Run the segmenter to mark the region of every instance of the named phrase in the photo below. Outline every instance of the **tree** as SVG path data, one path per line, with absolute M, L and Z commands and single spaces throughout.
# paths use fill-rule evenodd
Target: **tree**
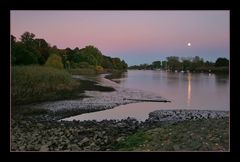
M 34 53 L 28 50 L 25 45 L 20 42 L 15 43 L 12 47 L 11 54 L 12 61 L 11 59 L 13 65 L 23 65 L 38 64 L 38 56 Z
M 161 61 L 154 61 L 153 63 L 152 61 L 152 66 L 154 69 L 158 69 L 161 68 Z
M 11 60 L 12 64 L 15 64 L 16 60 L 16 56 L 12 53 L 14 53 L 16 49 L 16 37 L 12 35 L 11 36 Z
M 205 66 L 209 67 L 210 66 L 214 66 L 214 63 L 209 61 L 206 61 L 205 64 Z
M 76 63 L 78 63 L 82 61 L 82 62 L 86 61 L 83 56 L 84 55 L 79 52 L 77 52 L 73 54 L 72 57 L 72 61 Z
M 127 69 L 128 68 L 128 64 L 123 60 L 121 61 L 122 67 L 123 69 Z
M 180 70 L 181 69 L 181 65 L 179 59 L 179 57 L 175 56 L 169 56 L 171 57 L 167 57 L 167 61 L 168 67 L 171 68 L 169 69 L 173 71 L 176 70 Z
M 90 55 L 90 57 L 94 58 L 95 60 L 95 65 L 102 65 L 103 60 L 103 56 L 100 50 L 97 48 L 91 45 L 87 46 L 83 49 L 80 51 L 85 54 Z
M 191 62 L 190 58 L 185 58 L 187 57 L 181 59 L 182 61 L 181 65 L 182 63 L 182 70 L 187 71 L 185 70 L 190 70 L 191 64 Z
M 163 70 L 167 69 L 167 61 L 162 61 L 162 69 L 165 69 Z
M 12 35 L 11 36 L 11 45 L 14 45 L 16 42 L 16 37 Z
M 52 54 L 47 60 L 45 64 L 45 66 L 48 66 L 60 69 L 64 69 L 63 68 L 62 58 L 59 56 L 55 54 Z
M 34 41 L 36 46 L 39 48 L 49 48 L 49 44 L 43 39 L 35 39 Z
M 113 69 L 113 65 L 112 62 L 111 57 L 103 56 L 103 58 L 102 67 L 108 69 Z
M 35 34 L 28 32 L 26 32 L 22 34 L 20 39 L 23 44 L 24 44 L 28 47 L 33 47 L 34 45 L 34 40 Z
M 117 69 L 122 70 L 123 68 L 123 66 L 122 66 L 120 58 L 114 58 L 113 57 L 112 62 L 114 69 Z
M 40 64 L 44 64 L 48 58 L 50 54 L 50 47 L 48 43 L 43 39 L 35 39 L 34 42 L 35 49 L 32 49 L 36 51 L 36 49 L 38 54 L 39 52 L 39 58 L 38 60 Z
M 191 63 L 190 60 L 183 60 L 182 63 L 182 70 L 187 71 L 185 70 L 190 70 Z
M 215 65 L 216 67 L 227 66 L 229 65 L 229 60 L 225 58 L 218 58 L 215 63 Z
M 77 46 L 73 51 L 74 53 L 79 52 L 79 48 Z

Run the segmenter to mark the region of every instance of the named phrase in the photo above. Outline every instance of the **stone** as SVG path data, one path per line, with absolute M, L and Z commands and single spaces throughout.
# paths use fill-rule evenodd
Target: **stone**
M 79 144 L 80 146 L 88 142 L 89 142 L 89 138 L 85 137 L 84 139 L 79 142 Z
M 25 150 L 25 146 L 20 146 L 19 149 L 20 150 L 22 151 Z
M 174 145 L 173 147 L 175 151 L 181 150 L 180 149 L 179 145 Z
M 37 127 L 41 127 L 41 129 L 44 125 L 40 123 L 37 123 Z
M 118 142 L 125 140 L 124 139 L 124 137 L 120 137 L 115 140 Z
M 78 145 L 76 144 L 72 144 L 67 148 L 70 148 L 70 150 L 75 151 L 79 151 L 80 149 Z

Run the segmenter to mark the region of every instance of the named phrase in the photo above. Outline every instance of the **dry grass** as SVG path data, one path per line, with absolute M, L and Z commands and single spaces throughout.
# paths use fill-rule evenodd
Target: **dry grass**
M 70 74 L 66 71 L 65 70 L 61 70 L 49 67 L 37 66 L 32 65 L 30 66 L 16 66 L 12 67 L 12 73 L 11 92 L 13 104 L 19 104 L 32 103 L 32 102 L 48 100 L 62 98 L 67 95 L 70 95 L 72 90 L 74 90 L 77 86 L 78 88 L 79 83 L 72 79 Z

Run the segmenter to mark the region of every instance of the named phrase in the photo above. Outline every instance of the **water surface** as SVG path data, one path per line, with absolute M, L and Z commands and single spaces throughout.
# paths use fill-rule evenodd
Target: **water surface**
M 147 102 L 135 103 L 124 105 L 119 106 L 113 109 L 70 117 L 64 120 L 98 120 L 98 121 L 106 119 L 124 119 L 128 117 L 133 117 L 141 121 L 147 119 L 149 113 L 155 110 L 172 109 L 188 109 L 211 110 L 222 110 L 229 111 L 230 107 L 229 104 L 229 76 L 221 74 L 195 73 L 178 73 L 162 71 L 140 70 L 130 70 L 123 74 L 118 78 L 113 80 L 118 83 L 119 86 L 123 88 L 130 88 L 142 90 L 149 92 L 152 92 L 167 99 L 171 101 L 171 103 Z
M 124 78 L 119 79 L 119 84 L 123 87 L 134 88 L 153 92 L 160 95 L 165 98 L 172 101 L 172 104 L 177 107 L 186 108 L 211 109 L 222 110 L 229 110 L 229 76 L 221 74 L 195 73 L 178 73 L 161 71 L 137 70 L 130 70 L 124 74 Z

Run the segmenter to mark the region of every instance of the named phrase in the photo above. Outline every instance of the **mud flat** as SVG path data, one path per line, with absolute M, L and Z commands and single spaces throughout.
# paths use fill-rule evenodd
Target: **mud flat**
M 93 91 L 95 90 L 88 91 L 90 90 L 85 90 L 84 95 L 88 97 L 72 100 L 66 100 L 50 102 L 46 102 L 38 104 L 30 105 L 33 108 L 40 108 L 47 109 L 53 111 L 63 110 L 66 109 L 70 110 L 75 109 L 100 109 L 98 110 L 110 109 L 120 105 L 126 105 L 124 104 L 142 102 L 138 100 L 163 100 L 165 99 L 158 95 L 151 92 L 148 92 L 140 90 L 125 88 L 121 87 L 116 83 L 110 80 L 104 78 L 104 75 L 98 77 L 72 76 L 77 79 L 79 79 L 93 81 L 98 83 L 99 85 L 104 86 L 112 87 L 116 90 L 112 92 Z M 135 100 L 127 100 L 127 98 L 133 99 L 131 98 L 137 99 Z

